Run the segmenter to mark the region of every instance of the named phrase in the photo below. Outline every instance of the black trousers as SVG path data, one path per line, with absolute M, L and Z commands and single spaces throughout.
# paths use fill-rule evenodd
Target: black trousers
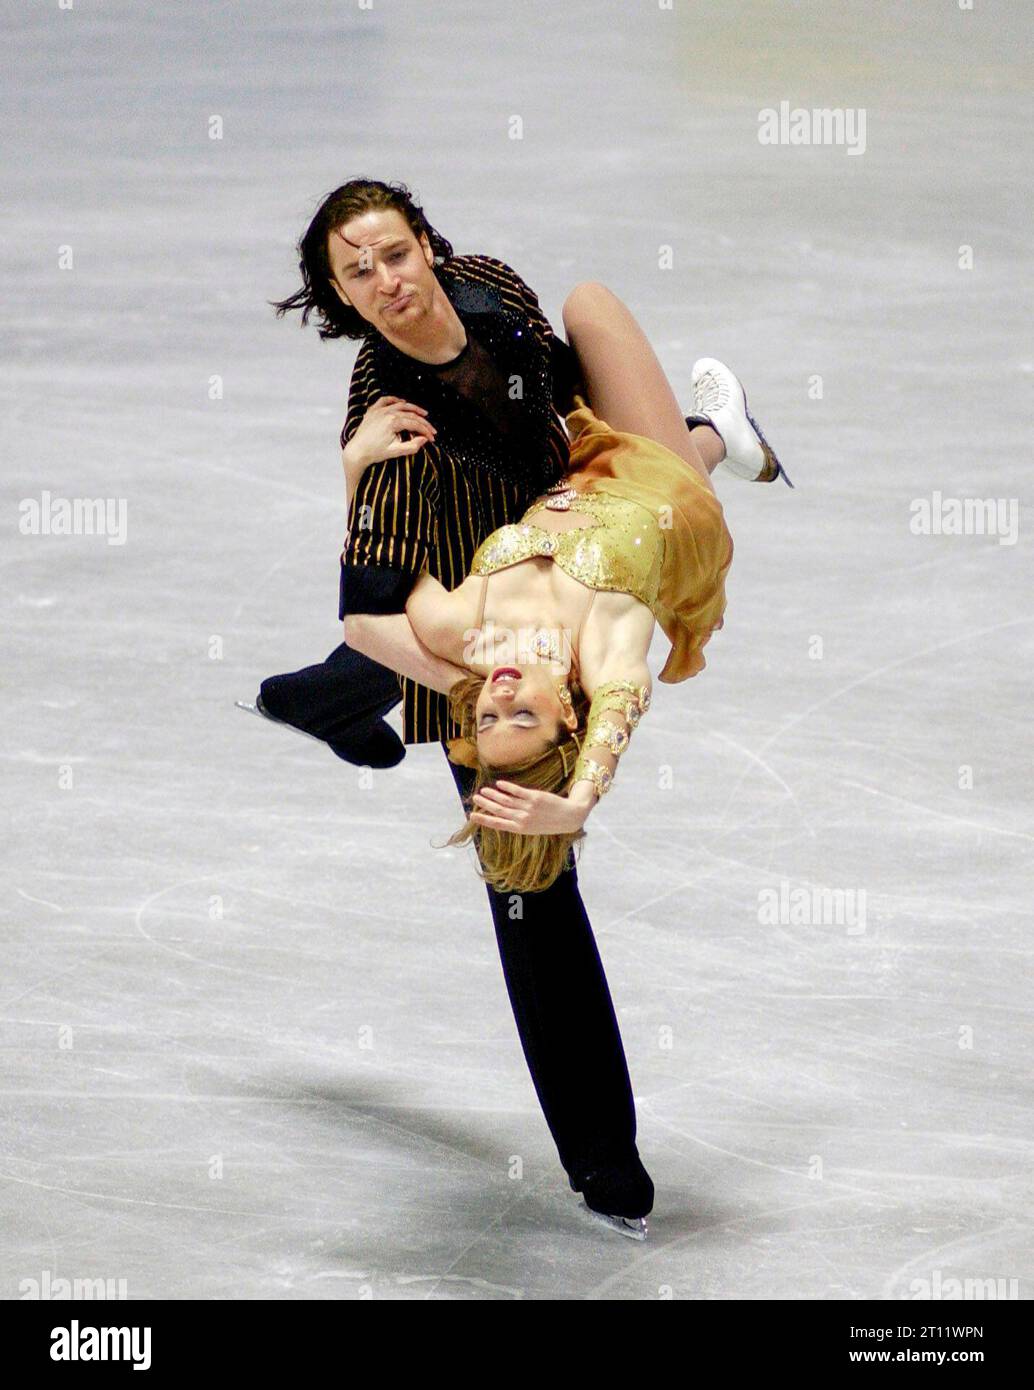
M 265 710 L 275 718 L 325 742 L 337 756 L 353 764 L 384 768 L 394 766 L 404 758 L 406 752 L 397 734 L 384 721 L 384 717 L 402 698 L 396 674 L 342 642 L 323 661 L 294 672 L 270 676 L 261 683 L 260 694 Z
M 497 892 L 486 885 L 505 982 L 531 1078 L 561 1161 L 573 1185 L 595 1209 L 629 1217 L 645 1216 L 653 1207 L 654 1188 L 636 1149 L 636 1116 L 625 1056 L 606 977 L 581 896 L 572 853 L 568 868 L 547 891 L 517 895 Z M 369 736 L 371 711 L 377 720 L 401 698 L 395 674 L 343 643 L 323 663 L 262 683 L 267 703 L 276 698 L 278 716 L 338 748 L 348 745 L 350 761 L 362 762 L 362 741 Z M 461 799 L 469 804 L 475 773 L 446 759 Z
M 601 1208 L 622 1216 L 644 1216 L 652 1209 L 653 1187 L 637 1155 L 635 1110 L 624 1051 L 607 981 L 580 891 L 572 853 L 568 867 L 548 890 L 514 895 L 486 887 L 508 994 L 532 1080 L 562 1163 L 580 1191 L 589 1175 L 595 1175 L 585 1194 L 606 1184 L 608 1206 Z M 475 777 L 474 770 L 448 763 L 462 800 L 471 796 Z

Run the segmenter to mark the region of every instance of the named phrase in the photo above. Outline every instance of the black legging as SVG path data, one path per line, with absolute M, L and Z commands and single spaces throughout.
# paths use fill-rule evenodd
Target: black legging
M 652 1209 L 654 1189 L 635 1148 L 636 1116 L 625 1056 L 604 970 L 581 897 L 572 853 L 568 867 L 548 890 L 512 895 L 486 886 L 506 985 L 532 1080 L 562 1163 L 575 1184 L 595 1208 L 626 1216 L 644 1216 Z M 462 800 L 470 797 L 474 783 L 474 770 L 448 762 Z

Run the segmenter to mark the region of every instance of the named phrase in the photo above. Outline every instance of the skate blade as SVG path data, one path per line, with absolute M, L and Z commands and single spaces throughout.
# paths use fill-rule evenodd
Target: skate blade
M 762 448 L 765 460 L 765 465 L 761 474 L 755 481 L 773 482 L 781 477 L 791 489 L 795 486 L 778 458 L 765 438 L 756 422 L 748 415 L 748 419 L 757 435 Z
M 599 1212 L 588 1206 L 584 1199 L 579 1205 L 579 1209 L 588 1215 L 594 1222 L 601 1224 L 626 1237 L 638 1241 L 646 1240 L 648 1233 L 646 1219 L 642 1217 L 634 1218 L 615 1216 Z
M 737 377 L 743 395 L 744 413 L 762 448 L 765 463 L 761 473 L 754 481 L 762 481 L 773 482 L 782 477 L 785 483 L 791 488 L 795 487 L 772 448 L 754 417 L 750 414 L 745 389 Z M 769 478 L 763 478 L 766 472 L 770 473 Z
M 273 716 L 267 711 L 258 707 L 255 703 L 238 700 L 235 702 L 235 707 L 252 714 L 266 721 L 289 730 L 318 743 L 325 742 L 317 736 L 309 733 Z

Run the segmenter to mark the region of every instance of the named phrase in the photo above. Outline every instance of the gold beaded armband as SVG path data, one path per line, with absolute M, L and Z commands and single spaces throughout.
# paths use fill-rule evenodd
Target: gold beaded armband
M 613 781 L 613 774 L 588 754 L 593 747 L 605 748 L 618 759 L 630 742 L 630 731 L 637 728 L 641 717 L 650 707 L 650 691 L 646 685 L 638 686 L 626 679 L 604 683 L 596 689 L 592 699 L 585 735 L 575 767 L 573 782 L 586 779 L 592 783 L 598 798 L 609 791 Z M 613 711 L 621 715 L 629 726 L 627 730 L 610 720 L 602 717 L 605 711 Z

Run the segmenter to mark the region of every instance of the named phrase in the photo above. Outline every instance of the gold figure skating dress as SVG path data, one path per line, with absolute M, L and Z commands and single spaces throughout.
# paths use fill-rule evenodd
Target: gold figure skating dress
M 476 550 L 470 573 L 485 576 L 534 556 L 546 556 L 590 589 L 628 592 L 649 607 L 672 646 L 658 679 L 674 684 L 697 674 L 706 664 L 702 651 L 713 631 L 723 626 L 726 603 L 725 580 L 732 560 L 733 544 L 720 502 L 691 465 L 663 445 L 642 436 L 613 430 L 576 394 L 577 407 L 566 417 L 571 440 L 570 471 L 564 485 L 579 493 L 570 503 L 570 511 L 590 516 L 595 524 L 561 532 L 546 531 L 529 520 L 548 505 L 545 496 L 534 501 L 520 521 L 494 530 Z

